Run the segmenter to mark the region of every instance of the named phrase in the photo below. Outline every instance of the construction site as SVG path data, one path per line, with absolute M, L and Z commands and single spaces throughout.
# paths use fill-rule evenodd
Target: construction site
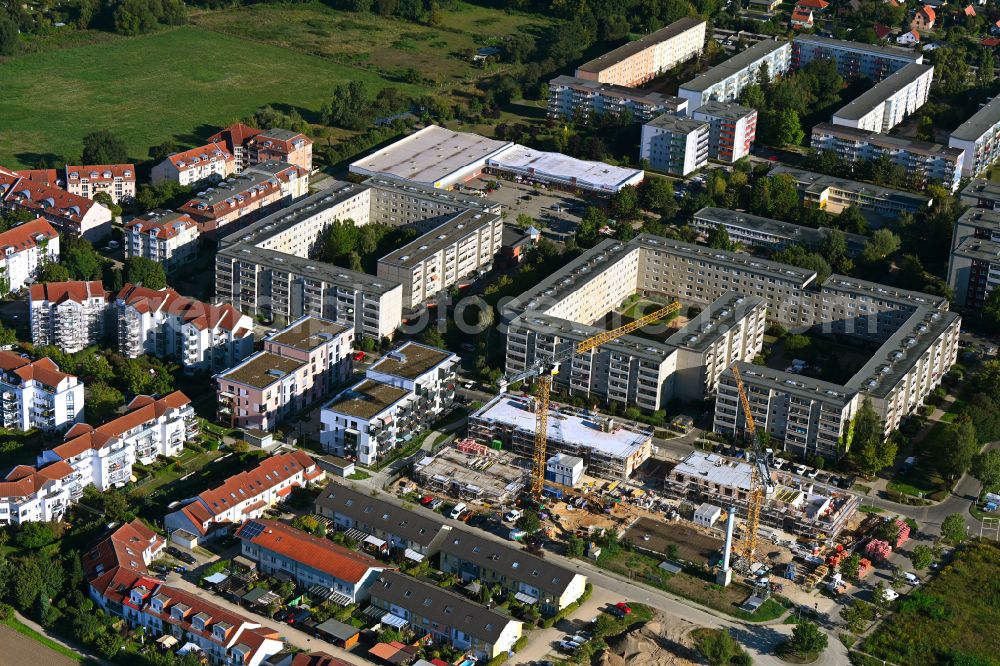
M 530 470 L 517 466 L 516 456 L 502 450 L 489 447 L 467 438 L 455 442 L 454 446 L 446 446 L 434 455 L 425 457 L 415 463 L 413 469 L 413 479 L 422 487 L 454 498 L 469 499 L 496 505 L 508 503 L 515 499 L 527 485 Z

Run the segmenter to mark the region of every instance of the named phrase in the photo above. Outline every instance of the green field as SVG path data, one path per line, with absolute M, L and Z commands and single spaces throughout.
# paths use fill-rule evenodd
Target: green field
M 377 87 L 391 84 L 377 74 L 285 48 L 260 44 L 193 26 L 187 26 L 134 38 L 119 38 L 103 43 L 27 55 L 0 63 L 3 93 L 0 98 L 0 164 L 10 167 L 27 166 L 39 155 L 79 155 L 83 135 L 95 129 L 110 128 L 127 142 L 131 159 L 147 160 L 149 148 L 171 138 L 182 144 L 194 144 L 216 128 L 236 120 L 267 104 L 298 107 L 307 119 L 318 111 L 338 82 L 362 78 Z M 392 83 L 411 93 L 422 92 L 420 87 Z

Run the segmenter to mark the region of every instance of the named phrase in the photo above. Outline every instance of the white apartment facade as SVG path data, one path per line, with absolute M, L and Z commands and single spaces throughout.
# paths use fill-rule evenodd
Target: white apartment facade
M 151 177 L 153 184 L 159 184 L 166 181 L 172 181 L 184 185 L 190 185 L 205 180 L 222 180 L 236 171 L 236 161 L 224 146 L 218 143 L 209 143 L 205 145 L 171 155 L 152 168 Z
M 37 218 L 14 227 L 0 234 L 0 296 L 10 292 L 17 292 L 38 278 L 45 264 L 59 261 L 59 237 L 57 232 L 44 218 Z
M 706 21 L 691 17 L 685 17 L 661 29 L 628 43 L 578 67 L 575 76 L 582 79 L 629 87 L 636 87 L 668 71 L 677 65 L 699 56 L 704 48 L 706 37 Z
M 405 443 L 405 438 L 422 429 L 452 404 L 455 392 L 455 372 L 459 359 L 455 354 L 409 341 L 384 357 L 368 369 L 364 380 L 339 394 L 322 408 L 320 441 L 324 449 L 338 456 L 356 460 L 365 465 L 372 465 L 394 448 Z
M 933 80 L 934 66 L 915 63 L 910 63 L 872 87 L 864 93 L 833 114 L 831 123 L 885 134 L 926 103 L 928 98 Z
M 977 177 L 989 168 L 1000 156 L 1000 96 L 993 98 L 964 123 L 952 132 L 949 139 L 949 146 L 965 151 L 963 175 L 967 177 Z
M 142 257 L 161 264 L 168 273 L 191 262 L 196 258 L 200 233 L 198 226 L 188 215 L 171 211 L 155 210 L 133 218 L 125 227 L 126 233 L 125 249 L 126 257 Z
M 0 407 L 3 427 L 24 432 L 36 428 L 43 430 L 65 429 L 83 418 L 84 408 L 84 387 L 77 377 L 61 372 L 56 364 L 47 357 L 33 361 L 12 351 L 0 351 Z
M 73 470 L 67 466 L 53 466 L 41 471 L 26 465 L 19 465 L 9 472 L 0 483 L 0 526 L 11 525 L 20 525 L 30 522 L 50 522 L 60 520 L 72 501 L 67 477 L 72 476 Z
M 763 40 L 753 45 L 690 81 L 679 86 L 678 96 L 688 100 L 689 113 L 693 113 L 704 104 L 710 101 L 732 102 L 737 100 L 744 88 L 757 82 L 758 72 L 765 67 L 771 79 L 782 76 L 790 69 L 792 57 L 792 43 L 782 40 Z
M 663 113 L 668 112 L 682 114 L 687 113 L 687 100 L 655 93 L 563 75 L 549 81 L 548 114 L 550 118 L 593 119 L 603 116 L 620 117 L 628 112 L 635 121 L 646 122 Z
M 640 149 L 640 159 L 648 161 L 651 168 L 677 175 L 685 176 L 707 165 L 709 156 L 710 124 L 706 122 L 669 114 L 663 114 L 642 126 Z
M 694 120 L 709 123 L 709 144 L 708 157 L 722 162 L 733 163 L 749 155 L 755 140 L 757 121 L 757 110 L 731 103 L 719 102 L 713 100 L 704 104 L 691 114 Z
M 74 353 L 99 342 L 107 330 L 110 296 L 100 281 L 70 281 L 54 283 L 33 284 L 29 292 L 29 314 L 33 346 L 53 345 L 68 353 Z
M 66 166 L 65 180 L 67 192 L 91 199 L 97 194 L 102 192 L 108 194 L 114 203 L 119 204 L 135 199 L 137 182 L 135 164 L 114 164 L 112 165 L 102 165 Z

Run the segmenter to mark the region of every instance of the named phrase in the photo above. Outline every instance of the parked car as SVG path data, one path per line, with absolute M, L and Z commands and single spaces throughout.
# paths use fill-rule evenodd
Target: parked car
M 627 615 L 632 613 L 632 609 L 630 607 L 626 602 L 622 601 L 623 602 L 619 602 L 614 606 L 618 609 L 623 613 Z
M 427 495 L 428 496 L 423 496 L 420 501 L 421 505 L 426 506 L 430 505 L 434 500 L 435 499 L 433 496 Z
M 808 472 L 807 476 L 812 479 L 816 479 L 819 473 L 819 469 L 812 469 L 812 470 Z
M 366 353 L 363 351 L 358 351 L 353 354 L 352 359 L 359 362 L 366 360 Z
M 853 487 L 855 480 L 853 477 L 846 476 L 841 478 L 837 485 L 841 489 L 847 490 Z
M 899 594 L 890 588 L 884 588 L 882 592 L 883 594 L 883 598 L 887 601 L 893 601 L 899 598 Z
M 513 522 L 519 519 L 522 515 L 521 511 L 516 509 L 512 509 L 504 515 L 504 519 L 509 522 Z
M 572 641 L 560 641 L 559 646 L 560 649 L 566 652 L 572 652 L 579 648 L 581 645 Z
M 176 558 L 180 558 L 181 552 L 177 547 L 173 546 L 168 546 L 166 549 L 167 554 L 172 556 Z
M 920 584 L 920 580 L 915 573 L 911 572 L 904 572 L 903 576 L 907 583 L 913 586 L 916 586 Z
M 800 464 L 795 467 L 795 474 L 799 475 L 800 476 L 804 475 L 807 469 L 808 468 L 804 465 Z
M 443 500 L 435 498 L 427 505 L 429 509 L 433 510 L 437 510 L 441 506 L 444 504 Z

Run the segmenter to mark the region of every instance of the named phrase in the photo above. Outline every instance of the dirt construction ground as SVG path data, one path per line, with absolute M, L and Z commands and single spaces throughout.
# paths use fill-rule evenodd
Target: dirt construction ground
M 678 550 L 678 557 L 689 562 L 698 563 L 707 562 L 711 555 L 723 548 L 723 540 L 705 533 L 691 525 L 678 522 L 668 523 L 646 517 L 640 517 L 623 536 L 624 540 L 642 548 L 666 555 L 669 544 L 675 544 Z M 643 538 L 648 535 L 648 539 Z

